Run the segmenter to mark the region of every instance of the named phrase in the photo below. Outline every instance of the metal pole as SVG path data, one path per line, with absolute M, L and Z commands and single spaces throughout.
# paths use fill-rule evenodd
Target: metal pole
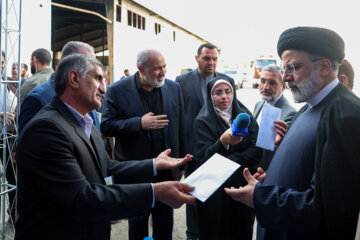
M 1 125 L 1 145 L 2 151 L 0 171 L 1 171 L 0 195 L 0 208 L 1 212 L 0 217 L 1 224 L 0 228 L 1 234 L 1 239 L 13 239 L 14 228 L 9 228 L 10 226 L 14 226 L 15 219 L 12 219 L 11 211 L 16 205 L 16 198 L 10 202 L 9 199 L 9 193 L 13 193 L 16 189 L 17 178 L 16 177 L 12 154 L 16 140 L 17 132 L 17 126 L 14 127 L 14 132 L 9 132 L 10 127 L 6 125 L 7 117 L 6 112 L 12 112 L 11 106 L 14 102 L 9 103 L 9 94 L 16 95 L 17 106 L 19 106 L 20 96 L 20 86 L 21 74 L 20 69 L 21 64 L 20 60 L 21 54 L 21 24 L 22 4 L 22 0 L 9 0 L 4 1 L 0 0 L 0 12 L 1 34 L 4 34 L 5 42 L 2 36 L 0 38 L 0 49 L 4 50 L 5 54 L 5 67 L 1 74 L 0 84 L 4 87 L 3 92 L 0 92 L 4 105 L 0 111 L 4 113 L 4 121 Z M 15 81 L 8 79 L 7 72 L 8 63 L 11 58 L 15 64 L 17 61 L 18 67 L 18 75 Z M 9 174 L 14 174 L 15 180 L 15 184 L 8 184 L 6 177 L 7 170 L 12 172 Z M 8 84 L 16 84 L 17 88 L 16 93 L 8 92 Z M 18 107 L 16 111 L 16 116 L 15 125 L 16 125 L 19 116 L 20 108 Z M 13 22 L 17 24 L 14 29 L 9 29 L 9 24 Z M 5 4 L 6 7 L 4 15 L 2 13 L 2 4 Z M 6 211 L 9 210 L 9 221 L 6 220 L 7 216 Z M 12 41 L 12 36 L 14 36 L 15 42 Z M 6 105 L 10 105 L 10 110 L 9 107 Z M 16 50 L 18 51 L 16 55 Z

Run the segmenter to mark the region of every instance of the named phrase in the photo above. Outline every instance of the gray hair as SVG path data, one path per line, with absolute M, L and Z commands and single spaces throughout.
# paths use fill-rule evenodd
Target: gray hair
M 55 74 L 54 81 L 54 85 L 55 91 L 57 96 L 61 96 L 65 91 L 68 80 L 67 76 L 69 72 L 73 70 L 80 74 L 83 79 L 88 72 L 94 69 L 96 65 L 100 66 L 103 71 L 103 66 L 101 62 L 94 57 L 82 54 L 73 54 L 63 58 L 60 62 L 59 66 Z
M 67 57 L 68 56 L 72 54 L 79 53 L 79 48 L 83 47 L 84 48 L 88 49 L 90 52 L 94 53 L 94 48 L 88 44 L 80 41 L 68 41 L 70 42 L 66 43 L 62 49 L 61 58 Z
M 275 64 L 271 64 L 266 66 L 262 69 L 262 72 L 268 71 L 269 72 L 277 72 L 279 74 L 281 83 L 283 83 L 283 72 L 280 66 L 279 66 Z
M 141 66 L 145 68 L 146 68 L 150 58 L 152 54 L 158 54 L 162 56 L 162 54 L 158 51 L 154 49 L 148 49 L 141 51 L 137 56 L 137 63 L 136 61 L 137 66 Z

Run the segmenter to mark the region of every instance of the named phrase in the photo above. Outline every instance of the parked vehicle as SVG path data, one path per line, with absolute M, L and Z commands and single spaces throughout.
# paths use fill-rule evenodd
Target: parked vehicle
M 253 88 L 257 88 L 259 86 L 260 80 L 260 76 L 263 68 L 268 65 L 271 64 L 276 64 L 277 62 L 277 60 L 272 56 L 260 56 L 260 57 L 252 61 L 251 62 L 250 66 L 251 72 L 251 79 Z
M 243 88 L 243 84 L 244 80 L 243 76 L 239 74 L 237 70 L 233 69 L 227 69 L 222 72 L 235 80 L 234 81 L 236 88 L 237 89 Z

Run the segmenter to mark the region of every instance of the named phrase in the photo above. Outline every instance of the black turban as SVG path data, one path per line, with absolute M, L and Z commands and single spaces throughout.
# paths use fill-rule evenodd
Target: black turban
M 335 32 L 331 30 L 323 28 L 313 27 L 294 27 L 286 30 L 280 35 L 277 46 L 277 50 L 280 57 L 285 50 L 293 49 L 305 51 L 311 54 L 322 56 L 330 59 L 335 60 L 340 63 L 345 56 L 344 49 L 345 48 L 343 39 Z

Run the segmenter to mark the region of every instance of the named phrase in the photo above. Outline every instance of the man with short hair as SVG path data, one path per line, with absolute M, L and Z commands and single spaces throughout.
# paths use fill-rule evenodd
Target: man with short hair
M 351 64 L 348 59 L 343 59 L 339 67 L 339 70 L 337 76 L 340 82 L 341 82 L 351 90 L 353 89 L 354 79 L 354 70 Z
M 13 63 L 12 66 L 12 70 L 11 72 L 12 76 L 12 80 L 17 81 L 19 76 L 18 75 L 18 63 Z M 24 68 L 24 65 L 26 66 L 27 69 L 27 67 L 26 64 L 22 64 L 20 64 L 20 88 L 21 88 L 26 79 L 27 78 L 24 78 L 25 75 L 24 70 L 25 72 Z M 14 84 L 15 88 L 15 92 L 18 86 L 18 84 Z
M 53 88 L 55 72 L 53 73 L 47 81 L 34 88 L 25 98 L 21 106 L 21 112 L 20 110 L 19 120 L 18 135 L 20 136 L 22 131 L 25 126 L 36 114 L 43 107 L 50 102 L 55 95 L 54 86 Z M 70 41 L 63 46 L 61 58 L 63 58 L 72 54 L 84 54 L 89 55 L 95 57 L 94 48 L 88 44 L 83 42 L 77 41 Z M 99 121 L 96 115 L 96 111 L 94 110 L 88 114 L 93 118 L 96 128 L 100 131 L 100 126 Z
M 255 208 L 258 224 L 257 239 L 354 239 L 358 214 L 360 206 L 360 192 L 355 190 L 360 184 L 358 174 L 360 170 L 360 149 L 356 140 L 360 135 L 360 99 L 336 79 L 339 63 L 344 59 L 344 40 L 336 33 L 328 29 L 313 27 L 296 27 L 284 31 L 280 36 L 277 47 L 284 66 L 284 80 L 291 89 L 295 102 L 307 102 L 304 107 L 300 109 L 272 160 L 266 175 L 257 173 L 253 177 L 246 168 L 243 175 L 249 184 L 239 189 L 225 189 L 227 193 L 235 199 L 247 205 Z
M 280 120 L 285 122 L 287 126 L 291 123 L 296 113 L 296 111 L 290 104 L 283 94 L 283 92 L 286 88 L 286 84 L 283 80 L 282 71 L 280 67 L 274 64 L 272 64 L 263 68 L 260 78 L 259 90 L 262 101 L 257 102 L 254 109 L 254 117 L 257 121 L 259 126 L 262 118 L 262 110 L 264 104 L 268 104 L 274 107 L 281 109 Z M 274 154 L 274 151 L 263 149 L 263 156 L 260 162 L 260 166 L 266 171 L 271 161 Z M 274 122 L 278 124 L 278 121 Z
M 49 67 L 51 60 L 51 53 L 47 50 L 43 48 L 40 48 L 36 50 L 31 54 L 31 61 L 30 63 L 32 76 L 26 80 L 20 90 L 20 104 L 22 104 L 23 100 L 32 89 L 46 81 L 50 77 L 53 72 L 52 68 Z
M 21 72 L 21 76 L 23 79 L 27 79 L 28 77 L 28 68 L 27 64 L 23 63 L 21 63 L 21 70 L 22 68 Z
M 175 81 L 180 84 L 182 93 L 184 99 L 185 115 L 184 115 L 186 127 L 186 148 L 188 153 L 193 154 L 195 152 L 194 148 L 195 144 L 194 139 L 194 133 L 193 126 L 195 119 L 200 111 L 206 100 L 206 86 L 207 82 L 214 77 L 222 77 L 226 79 L 234 80 L 223 73 L 216 72 L 216 68 L 218 59 L 218 53 L 217 49 L 214 45 L 206 43 L 199 46 L 195 59 L 198 65 L 197 69 L 187 73 L 177 76 Z M 187 231 L 186 229 L 187 239 L 198 239 L 198 224 L 196 210 L 196 205 L 186 205 L 186 213 Z M 193 161 L 188 163 L 185 167 L 185 177 L 189 176 L 196 168 L 196 159 Z
M 128 69 L 125 69 L 124 72 L 124 76 L 120 78 L 122 79 L 127 77 L 130 76 L 130 73 Z
M 101 104 L 101 95 L 105 93 L 105 83 L 103 77 L 103 66 L 96 58 L 82 54 L 73 54 L 62 59 L 57 70 L 54 82 L 56 95 L 50 104 L 44 107 L 26 126 L 19 140 L 17 151 L 18 171 L 18 209 L 19 217 L 16 223 L 15 240 L 28 239 L 81 239 L 94 240 L 103 239 L 110 240 L 111 221 L 121 218 L 127 218 L 146 214 L 160 202 L 171 207 L 179 207 L 184 203 L 194 202 L 196 198 L 186 193 L 193 190 L 189 185 L 177 182 L 166 182 L 151 184 L 142 182 L 150 182 L 161 170 L 176 168 L 192 159 L 189 155 L 182 159 L 175 159 L 168 157 L 169 149 L 159 154 L 156 158 L 139 161 L 128 161 L 122 162 L 111 160 L 106 153 L 100 133 L 96 130 L 88 113 L 93 109 L 99 108 Z
M 166 64 L 165 59 L 161 53 L 153 49 L 148 49 L 140 52 L 137 57 L 137 65 L 138 71 L 133 75 L 115 83 L 109 86 L 105 98 L 102 113 L 101 131 L 106 136 L 115 137 L 115 158 L 119 160 L 151 158 L 156 156 L 167 148 L 171 148 L 171 156 L 178 157 L 182 156 L 186 153 L 184 148 L 185 142 L 184 116 L 183 101 L 179 84 L 175 82 L 165 78 L 166 70 Z M 172 239 L 173 221 L 173 210 L 161 203 L 156 203 L 155 207 L 151 210 L 153 227 L 153 238 L 159 240 L 164 239 L 168 240 Z M 134 240 L 142 239 L 148 235 L 148 216 L 142 219 L 129 220 L 129 239 Z M 154 181 L 158 182 L 169 180 L 179 180 L 181 177 L 179 169 L 174 169 L 173 171 L 165 170 L 160 172 Z

